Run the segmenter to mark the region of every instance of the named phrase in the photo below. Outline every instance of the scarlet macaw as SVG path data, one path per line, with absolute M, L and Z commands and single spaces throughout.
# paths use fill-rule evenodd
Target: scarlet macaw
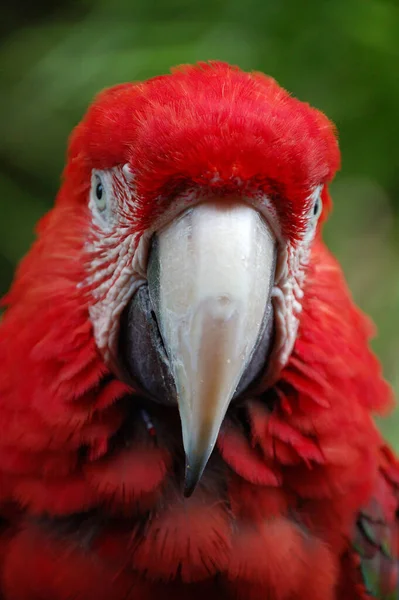
M 274 80 L 259 73 L 247 74 L 222 62 L 182 67 L 143 83 L 119 85 L 100 94 L 72 135 L 63 182 L 53 210 L 38 224 L 37 240 L 16 273 L 0 329 L 0 600 L 197 600 L 355 600 L 397 598 L 397 561 L 398 463 L 373 423 L 372 415 L 389 409 L 393 396 L 368 345 L 373 328 L 352 302 L 339 265 L 322 242 L 322 225 L 330 209 L 328 187 L 341 161 L 333 127 L 324 115 L 287 94 Z

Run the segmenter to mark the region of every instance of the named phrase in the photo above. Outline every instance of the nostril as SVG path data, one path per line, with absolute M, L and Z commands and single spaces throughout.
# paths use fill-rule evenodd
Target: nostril
M 226 307 L 230 305 L 232 301 L 231 297 L 227 295 L 222 295 L 217 298 L 217 300 L 218 302 L 221 307 Z

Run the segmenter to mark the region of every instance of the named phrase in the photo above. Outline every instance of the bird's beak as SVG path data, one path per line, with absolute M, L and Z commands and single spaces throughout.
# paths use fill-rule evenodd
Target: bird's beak
M 243 202 L 225 199 L 206 202 L 188 210 L 155 235 L 151 252 L 148 273 L 149 293 L 176 386 L 186 460 L 186 495 L 190 495 L 200 478 L 215 445 L 220 428 L 230 402 L 256 347 L 273 283 L 275 266 L 276 240 L 271 230 L 257 211 Z

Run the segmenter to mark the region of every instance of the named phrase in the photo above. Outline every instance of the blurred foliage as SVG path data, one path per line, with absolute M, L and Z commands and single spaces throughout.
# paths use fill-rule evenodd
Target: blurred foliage
M 337 123 L 343 157 L 343 168 L 332 189 L 336 209 L 326 231 L 327 242 L 341 260 L 356 300 L 374 318 L 380 332 L 373 345 L 382 359 L 386 376 L 399 391 L 399 208 L 399 5 L 398 0 L 215 0 L 60 0 L 56 3 L 49 0 L 15 0 L 3 7 L 0 28 L 0 173 L 1 199 L 0 240 L 0 290 L 3 294 L 9 285 L 15 265 L 32 241 L 34 224 L 51 204 L 58 187 L 67 138 L 95 93 L 102 88 L 119 82 L 138 80 L 168 71 L 170 65 L 214 58 L 229 61 L 247 69 L 261 70 L 273 76 L 294 94 L 326 112 Z M 381 425 L 393 443 L 399 449 L 399 411 Z

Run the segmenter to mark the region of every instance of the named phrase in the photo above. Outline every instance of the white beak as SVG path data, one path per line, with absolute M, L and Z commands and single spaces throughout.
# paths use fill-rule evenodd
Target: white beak
M 157 233 L 157 256 L 158 266 L 155 281 L 149 281 L 150 294 L 176 386 L 186 460 L 186 495 L 191 494 L 201 476 L 215 445 L 221 425 L 238 384 L 251 358 L 259 336 L 274 277 L 276 248 L 276 239 L 268 225 L 256 210 L 240 200 L 222 198 L 194 206 Z

